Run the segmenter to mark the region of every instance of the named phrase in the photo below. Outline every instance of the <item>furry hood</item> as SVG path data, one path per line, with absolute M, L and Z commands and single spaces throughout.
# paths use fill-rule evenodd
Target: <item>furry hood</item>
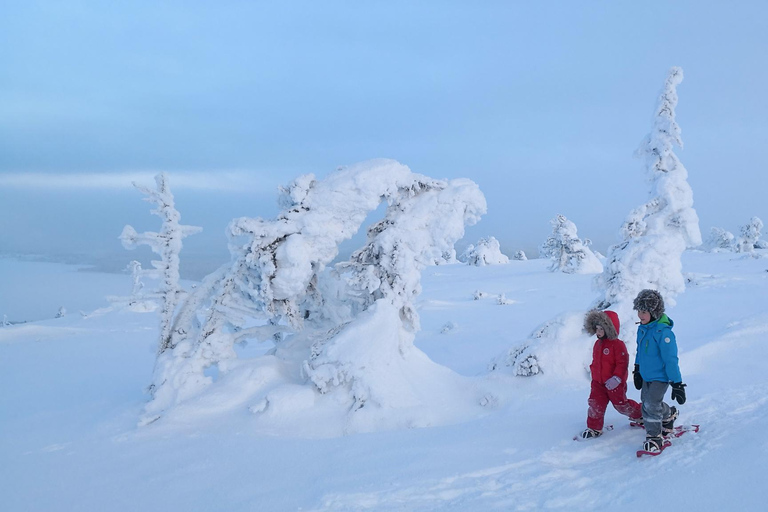
M 658 320 L 665 312 L 664 301 L 661 295 L 658 291 L 650 289 L 643 289 L 634 300 L 633 306 L 635 310 L 642 311 L 647 311 L 651 314 L 652 320 Z
M 590 334 L 595 335 L 597 326 L 601 326 L 605 332 L 607 339 L 617 339 L 620 331 L 620 324 L 618 316 L 615 312 L 609 310 L 603 311 L 595 309 L 588 312 L 584 321 L 584 330 Z

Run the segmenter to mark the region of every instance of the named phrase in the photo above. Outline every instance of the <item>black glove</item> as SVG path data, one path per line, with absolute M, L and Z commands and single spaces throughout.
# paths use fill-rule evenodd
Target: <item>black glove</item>
M 633 372 L 633 377 L 634 385 L 637 390 L 641 390 L 642 389 L 643 381 L 642 377 L 640 373 L 639 366 L 640 365 L 636 364 L 635 363 Z
M 681 405 L 685 403 L 686 399 L 686 395 L 685 390 L 686 384 L 679 382 L 677 383 L 672 383 L 671 385 L 672 389 L 671 396 L 672 399 L 677 401 Z

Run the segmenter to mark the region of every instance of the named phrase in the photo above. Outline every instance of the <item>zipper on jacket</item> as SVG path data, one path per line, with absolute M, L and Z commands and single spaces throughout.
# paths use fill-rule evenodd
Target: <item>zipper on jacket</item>
M 647 355 L 648 351 L 649 343 L 649 340 L 646 339 L 646 337 L 648 329 L 646 328 L 647 329 L 643 329 L 642 334 L 643 338 L 641 339 L 641 343 L 644 338 L 646 342 L 645 345 L 645 352 Z

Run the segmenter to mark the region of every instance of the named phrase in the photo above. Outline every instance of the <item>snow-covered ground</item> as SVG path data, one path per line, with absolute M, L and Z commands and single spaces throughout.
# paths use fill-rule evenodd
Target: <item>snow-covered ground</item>
M 550 349 L 550 366 L 533 378 L 514 377 L 505 369 L 488 373 L 489 362 L 530 335 L 535 328 L 565 312 L 583 312 L 595 298 L 591 276 L 547 272 L 548 260 L 533 260 L 483 267 L 448 265 L 427 268 L 422 275 L 423 292 L 416 301 L 422 328 L 414 343 L 434 361 L 458 373 L 485 401 L 485 407 L 447 409 L 434 425 L 330 437 L 321 413 L 314 424 L 264 428 L 247 403 L 233 408 L 234 398 L 221 395 L 221 411 L 187 415 L 137 428 L 147 396 L 143 392 L 152 379 L 158 331 L 157 314 L 115 311 L 84 317 L 78 313 L 108 306 L 103 297 L 130 291 L 130 276 L 77 271 L 73 266 L 0 259 L 0 314 L 17 324 L 0 327 L 0 511 L 155 511 L 526 510 L 765 510 L 767 501 L 768 441 L 764 426 L 768 420 L 768 309 L 768 260 L 728 253 L 687 252 L 682 259 L 688 287 L 670 310 L 680 348 L 680 363 L 688 394 L 679 423 L 701 423 L 701 432 L 683 436 L 658 458 L 636 459 L 635 454 L 645 436 L 609 407 L 607 421 L 617 428 L 598 439 L 577 444 L 571 438 L 585 426 L 590 342 Z M 255 345 L 242 352 L 262 353 L 267 347 Z M 53 318 L 61 305 L 69 312 L 62 318 Z M 640 393 L 631 388 L 628 395 L 638 400 Z

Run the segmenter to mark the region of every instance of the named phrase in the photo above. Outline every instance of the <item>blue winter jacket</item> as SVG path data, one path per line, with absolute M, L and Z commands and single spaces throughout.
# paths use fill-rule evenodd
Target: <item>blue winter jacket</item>
M 637 351 L 635 363 L 639 365 L 641 375 L 644 381 L 682 382 L 678 361 L 678 351 L 675 336 L 672 330 L 674 323 L 665 313 L 660 318 L 645 325 L 639 325 L 637 335 Z

